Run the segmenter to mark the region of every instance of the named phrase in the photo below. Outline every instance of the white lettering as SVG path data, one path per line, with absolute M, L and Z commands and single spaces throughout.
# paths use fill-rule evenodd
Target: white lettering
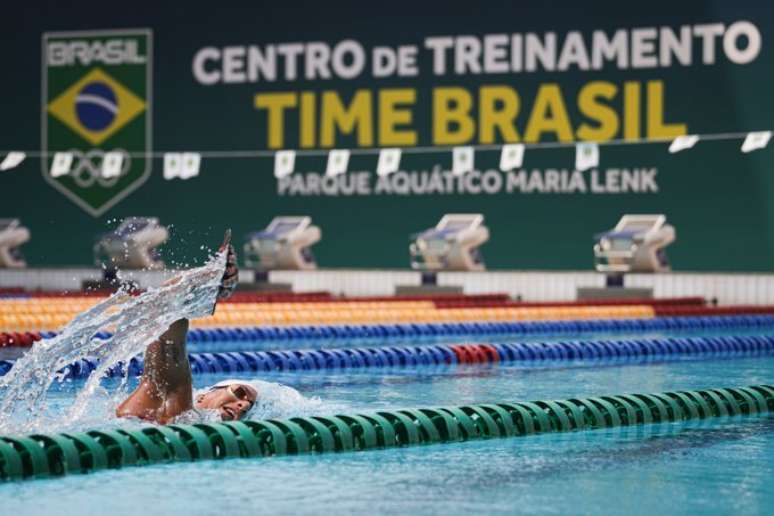
M 724 28 L 723 24 L 718 23 L 716 24 L 695 25 L 693 30 L 694 34 L 702 39 L 703 48 L 702 57 L 702 62 L 705 64 L 715 64 L 715 38 L 723 34 Z
M 205 47 L 198 51 L 193 60 L 193 72 L 194 76 L 199 83 L 205 85 L 211 85 L 221 81 L 221 75 L 219 70 L 207 70 L 206 67 L 207 62 L 214 61 L 219 61 L 221 57 L 221 53 L 219 49 L 212 47 Z
M 318 78 L 327 79 L 331 77 L 329 66 L 330 57 L 331 55 L 329 46 L 321 42 L 312 42 L 307 45 L 305 64 L 305 78 L 310 80 Z
M 247 61 L 247 68 L 248 80 L 251 82 L 257 82 L 262 78 L 267 81 L 274 81 L 276 78 L 276 51 L 274 45 L 269 45 L 263 52 L 258 46 L 250 46 L 248 50 Z
M 761 48 L 761 35 L 756 26 L 750 22 L 746 21 L 739 21 L 730 25 L 724 35 L 723 40 L 723 46 L 724 52 L 729 60 L 737 64 L 746 64 L 751 62 L 759 55 Z M 747 41 L 747 45 L 743 50 L 739 48 L 737 42 L 740 37 L 745 37 Z
M 484 35 L 484 70 L 486 74 L 501 73 L 507 73 L 509 69 L 507 50 L 509 39 L 507 34 Z
M 300 43 L 287 43 L 285 44 L 281 44 L 277 46 L 277 53 L 283 58 L 284 64 L 284 76 L 286 80 L 295 80 L 297 77 L 297 62 L 299 55 L 303 52 L 304 46 Z
M 417 47 L 412 45 L 400 46 L 398 50 L 398 76 L 404 77 L 415 76 L 419 73 L 416 60 L 417 56 Z
M 542 42 L 537 35 L 533 33 L 529 33 L 526 37 L 525 54 L 525 67 L 526 71 L 533 71 L 537 70 L 537 62 L 539 61 L 544 70 L 551 71 L 555 70 L 556 52 L 556 33 L 550 32 L 545 34 Z
M 682 26 L 680 29 L 680 37 L 678 38 L 670 27 L 662 27 L 660 30 L 660 65 L 666 67 L 672 65 L 672 56 L 674 56 L 680 64 L 686 66 L 690 65 L 692 56 L 692 47 L 691 30 L 689 26 Z
M 455 55 L 455 73 L 462 75 L 468 73 L 477 74 L 481 73 L 480 61 L 481 51 L 481 44 L 478 38 L 471 36 L 461 36 L 456 38 Z
M 593 69 L 601 69 L 603 66 L 603 60 L 611 60 L 615 59 L 618 67 L 624 69 L 628 67 L 627 36 L 626 31 L 622 30 L 618 30 L 614 34 L 612 39 L 608 39 L 606 34 L 602 31 L 594 31 L 592 35 L 592 65 Z
M 245 47 L 225 47 L 222 52 L 223 68 L 223 83 L 244 83 L 247 76 L 245 72 L 245 55 L 246 51 Z
M 375 77 L 386 77 L 394 74 L 397 67 L 398 57 L 391 47 L 374 47 L 372 54 L 372 75 Z
M 576 31 L 568 33 L 565 39 L 557 66 L 557 69 L 563 71 L 568 69 L 571 65 L 575 65 L 581 70 L 588 70 L 590 67 L 590 60 L 581 33 Z
M 365 65 L 365 52 L 361 44 L 353 40 L 345 40 L 336 45 L 332 57 L 332 67 L 337 76 L 346 79 L 351 79 L 359 75 L 362 71 Z
M 425 47 L 431 50 L 433 54 L 433 73 L 436 75 L 442 75 L 446 73 L 446 51 L 451 48 L 454 44 L 453 38 L 446 36 L 442 37 L 430 37 L 425 39 Z
M 658 66 L 658 60 L 655 54 L 655 39 L 657 35 L 657 30 L 653 28 L 632 29 L 631 36 L 631 64 L 633 68 L 652 68 Z

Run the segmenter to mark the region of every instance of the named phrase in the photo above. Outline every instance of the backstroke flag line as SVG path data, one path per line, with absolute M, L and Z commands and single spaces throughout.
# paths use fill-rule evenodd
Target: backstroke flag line
M 759 132 L 750 132 L 746 137 L 741 147 L 741 151 L 744 153 L 748 153 L 752 151 L 765 148 L 768 144 L 772 136 L 772 131 L 761 131 Z
M 525 148 L 523 144 L 509 144 L 503 146 L 501 151 L 500 170 L 504 172 L 507 172 L 522 166 L 524 156 Z
M 576 151 L 575 168 L 579 171 L 584 171 L 598 166 L 599 162 L 599 146 L 595 143 L 590 143 L 586 142 L 576 144 Z
M 390 149 L 381 149 L 379 155 L 377 166 L 377 174 L 380 176 L 385 176 L 398 171 L 401 158 L 401 150 L 397 148 L 392 148 Z
M 350 150 L 340 149 L 330 150 L 327 163 L 326 172 L 326 176 L 336 176 L 345 173 L 347 170 L 350 154 Z
M 294 170 L 296 153 L 292 150 L 282 150 L 284 151 L 279 151 L 275 154 L 274 173 L 275 177 L 278 179 L 292 174 Z
M 12 169 L 16 167 L 22 163 L 26 157 L 26 155 L 24 152 L 16 151 L 10 151 L 6 156 L 0 165 L 0 171 L 4 171 Z
M 668 151 L 673 154 L 684 150 L 692 148 L 699 140 L 699 135 L 683 135 L 675 138 L 670 145 Z
M 465 173 L 472 172 L 474 168 L 474 150 L 472 146 L 465 146 L 463 147 L 455 147 L 453 150 L 452 171 L 454 175 L 464 175 Z

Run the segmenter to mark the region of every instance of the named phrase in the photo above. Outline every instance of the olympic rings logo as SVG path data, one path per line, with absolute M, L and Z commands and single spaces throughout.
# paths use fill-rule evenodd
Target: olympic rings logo
M 84 152 L 74 149 L 68 151 L 73 157 L 73 165 L 69 174 L 73 179 L 77 186 L 83 188 L 89 188 L 97 184 L 101 187 L 106 188 L 113 187 L 121 177 L 127 174 L 131 166 L 131 156 L 125 149 L 114 149 L 109 152 L 114 152 L 121 153 L 122 159 L 120 174 L 109 177 L 102 176 L 102 170 L 103 162 L 106 152 L 99 149 L 94 149 Z

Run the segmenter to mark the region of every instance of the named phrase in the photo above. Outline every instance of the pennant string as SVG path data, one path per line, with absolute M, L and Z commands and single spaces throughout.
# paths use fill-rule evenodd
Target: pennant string
M 661 138 L 620 139 L 602 141 L 544 142 L 526 143 L 522 144 L 526 150 L 535 149 L 574 148 L 579 143 L 594 143 L 600 146 L 638 145 L 671 143 L 675 137 Z M 264 157 L 273 158 L 278 151 L 270 150 L 241 150 L 209 151 L 195 151 L 203 158 L 260 158 Z M 701 142 L 729 140 L 743 140 L 752 132 L 763 132 L 767 130 L 756 131 L 734 132 L 699 134 L 695 134 Z M 455 146 L 420 146 L 416 147 L 400 147 L 402 154 L 436 153 L 451 152 Z M 126 152 L 131 158 L 162 158 L 171 151 L 155 151 L 151 152 Z M 295 151 L 297 156 L 327 156 L 333 149 L 304 149 Z M 468 145 L 476 151 L 500 151 L 507 142 L 500 144 L 492 144 Z M 378 154 L 383 148 L 377 147 L 349 149 L 350 155 L 359 155 Z M 55 152 L 35 151 L 24 151 L 27 157 L 38 158 L 47 158 L 53 156 Z M 12 151 L 6 150 L 0 150 L 1 155 Z

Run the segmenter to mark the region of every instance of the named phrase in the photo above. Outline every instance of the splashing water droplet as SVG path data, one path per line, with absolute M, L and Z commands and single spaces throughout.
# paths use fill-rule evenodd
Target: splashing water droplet
M 139 354 L 174 322 L 180 319 L 201 317 L 211 314 L 226 261 L 226 252 L 217 255 L 202 267 L 181 272 L 178 281 L 156 288 L 151 288 L 141 295 L 132 296 L 127 287 L 123 287 L 115 294 L 75 317 L 56 337 L 39 341 L 28 351 L 0 381 L 0 434 L 46 431 L 51 422 L 44 416 L 48 389 L 60 375 L 59 371 L 76 361 L 87 358 L 99 359 L 98 364 L 81 389 L 64 421 L 58 421 L 58 426 L 70 426 L 80 420 L 95 403 L 105 410 L 111 410 L 109 403 L 113 401 L 103 390 L 100 384 L 107 371 L 121 363 L 125 364 Z M 113 335 L 106 339 L 95 338 L 99 331 L 110 331 Z M 127 385 L 125 377 L 120 385 Z

